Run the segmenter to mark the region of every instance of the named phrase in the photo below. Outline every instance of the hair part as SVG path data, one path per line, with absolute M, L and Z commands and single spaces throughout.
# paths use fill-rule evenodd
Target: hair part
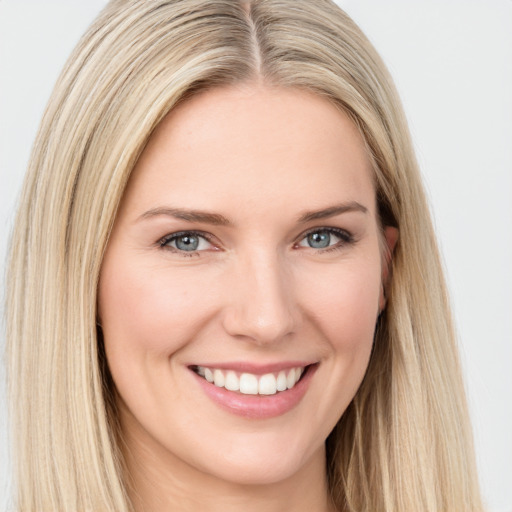
M 252 81 L 274 87 L 306 89 L 325 98 L 347 112 L 362 133 L 373 168 L 381 224 L 399 227 L 400 237 L 393 258 L 393 271 L 388 290 L 388 307 L 379 318 L 370 365 L 359 391 L 327 441 L 328 471 L 332 498 L 340 511 L 481 511 L 468 415 L 446 289 L 429 212 L 406 123 L 395 88 L 379 56 L 354 22 L 330 0 L 259 0 L 239 2 L 230 0 L 113 0 L 106 6 L 76 47 L 53 91 L 35 143 L 12 239 L 7 288 L 7 357 L 17 510 L 130 510 L 113 391 L 96 323 L 97 290 L 103 255 L 127 181 L 153 130 L 175 105 L 206 89 Z

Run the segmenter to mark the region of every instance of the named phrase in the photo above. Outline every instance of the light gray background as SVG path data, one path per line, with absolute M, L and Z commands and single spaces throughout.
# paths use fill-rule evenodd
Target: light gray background
M 443 253 L 455 311 L 475 432 L 475 439 L 484 497 L 491 512 L 512 512 L 512 97 L 512 0 L 339 0 L 339 4 L 357 21 L 383 56 L 393 75 L 403 99 L 431 201 Z M 57 75 L 78 38 L 106 0 L 0 0 L 0 259 L 4 260 L 16 199 L 40 117 Z M 4 399 L 0 392 L 0 510 L 6 507 L 9 471 Z

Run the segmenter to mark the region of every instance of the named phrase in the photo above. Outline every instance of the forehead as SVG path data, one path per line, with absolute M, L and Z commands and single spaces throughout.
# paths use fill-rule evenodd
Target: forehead
M 238 207 L 251 204 L 256 208 L 272 204 L 284 208 L 293 207 L 294 201 L 302 201 L 304 208 L 322 208 L 327 202 L 336 203 L 353 200 L 365 201 L 370 211 L 374 206 L 374 191 L 371 167 L 361 135 L 351 119 L 340 109 L 324 98 L 304 90 L 264 87 L 256 84 L 208 90 L 184 102 L 168 114 L 152 135 L 130 179 L 124 202 L 138 208 L 152 207 L 153 203 L 180 202 L 179 206 L 194 208 L 220 208 L 228 206 Z

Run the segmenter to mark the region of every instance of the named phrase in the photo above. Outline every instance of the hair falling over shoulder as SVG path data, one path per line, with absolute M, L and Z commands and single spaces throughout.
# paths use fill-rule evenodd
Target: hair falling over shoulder
M 306 89 L 332 101 L 351 116 L 364 138 L 373 166 L 381 222 L 398 228 L 400 234 L 387 295 L 388 307 L 379 319 L 369 368 L 357 395 L 326 442 L 331 495 L 340 512 L 481 511 L 471 432 L 450 309 L 430 215 L 402 108 L 390 76 L 375 50 L 352 20 L 330 0 L 257 0 L 251 1 L 215 0 L 113 0 L 104 8 L 72 53 L 51 97 L 34 146 L 13 233 L 8 272 L 7 305 L 7 358 L 15 476 L 14 500 L 18 511 L 129 511 L 116 411 L 96 319 L 97 287 L 103 255 L 127 180 L 152 131 L 175 105 L 201 90 L 239 82 L 258 81 L 277 87 Z

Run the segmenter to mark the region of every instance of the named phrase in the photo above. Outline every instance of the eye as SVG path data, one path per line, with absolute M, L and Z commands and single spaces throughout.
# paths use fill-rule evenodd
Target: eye
M 339 247 L 347 243 L 353 242 L 353 237 L 347 232 L 341 229 L 329 228 L 322 228 L 320 229 L 316 229 L 305 234 L 304 236 L 297 245 L 300 247 L 307 247 L 320 250 Z
M 181 232 L 170 234 L 159 241 L 159 245 L 164 248 L 177 252 L 186 252 L 191 253 L 211 249 L 213 246 L 206 235 L 196 232 Z

